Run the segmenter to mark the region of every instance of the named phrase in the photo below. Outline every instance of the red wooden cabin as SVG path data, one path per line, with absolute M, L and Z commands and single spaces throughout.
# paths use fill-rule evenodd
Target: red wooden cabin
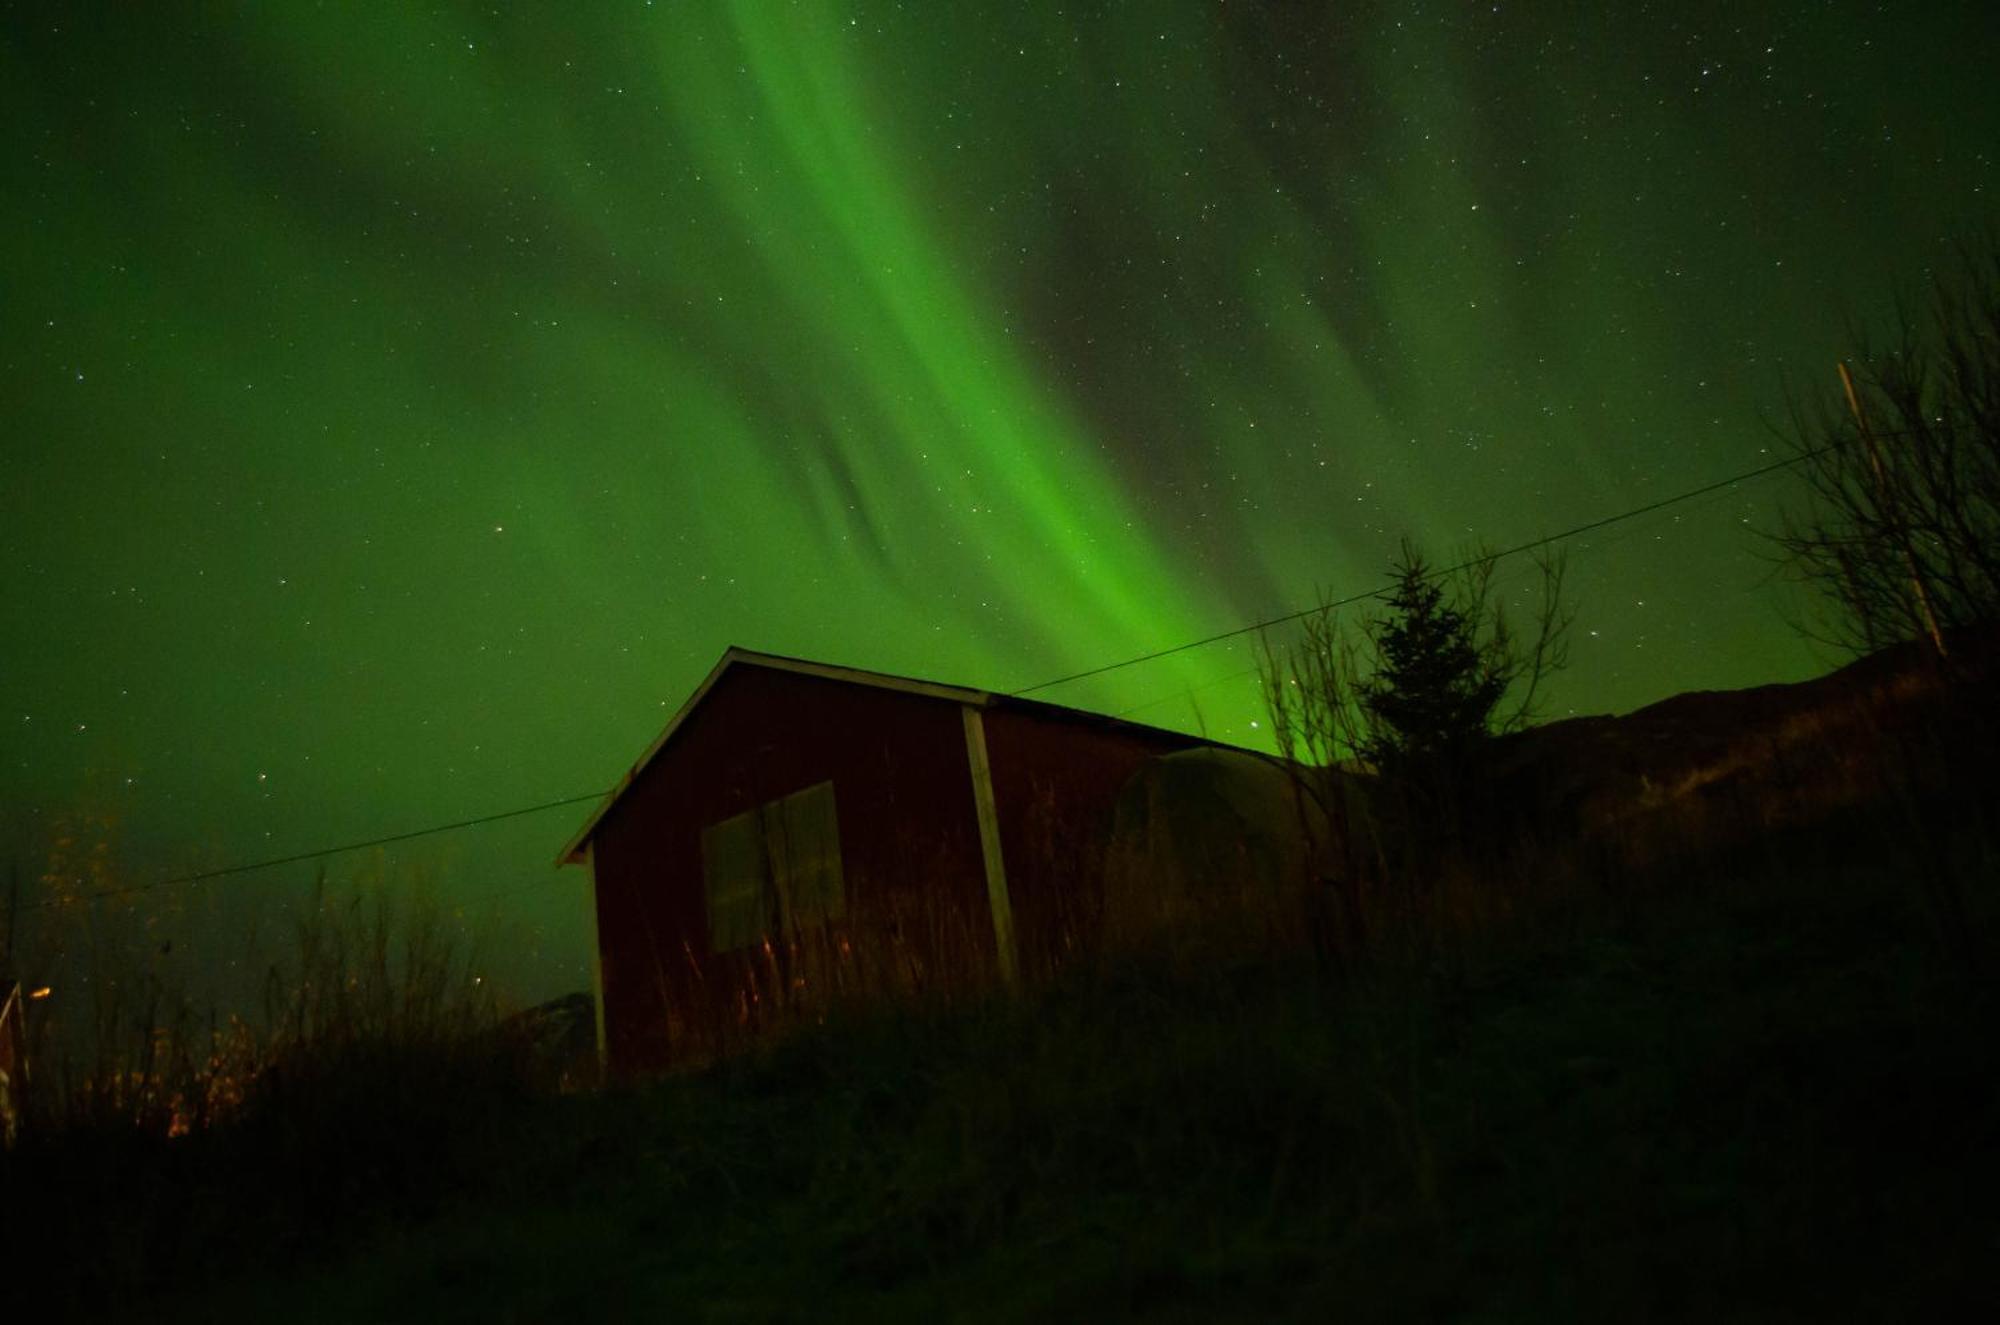
M 589 867 L 597 946 L 595 989 L 600 1057 L 618 1075 L 657 1069 L 756 1025 L 809 985 L 960 986 L 1043 974 L 1093 938 L 1103 912 L 1090 853 L 1099 850 L 1119 788 L 1148 758 L 1209 743 L 1194 737 L 1017 697 L 731 648 L 564 849 L 559 861 Z

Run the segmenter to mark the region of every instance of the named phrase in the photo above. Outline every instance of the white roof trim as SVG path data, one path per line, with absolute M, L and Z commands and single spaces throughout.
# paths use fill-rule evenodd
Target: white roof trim
M 585 845 L 611 807 L 638 778 L 699 704 L 733 666 L 749 665 L 912 694 L 983 708 L 991 706 L 998 697 L 995 693 L 759 652 L 731 646 L 638 758 L 558 854 L 557 865 L 583 863 Z

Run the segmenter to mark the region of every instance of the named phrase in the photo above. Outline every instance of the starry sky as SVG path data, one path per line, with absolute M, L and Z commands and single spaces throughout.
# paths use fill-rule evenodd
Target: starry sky
M 57 843 L 118 884 L 449 821 L 609 786 L 729 643 L 992 688 L 1022 687 L 1380 583 L 1401 534 L 1439 553 L 1527 540 L 1771 460 L 1787 383 L 1824 384 L 1850 322 L 1869 325 L 1993 211 L 2000 23 L 1986 5 L 1817 2 L 1144 4 L 596 3 L 555 6 L 8 6 L 0 54 L 0 407 L 7 469 L 0 485 L 0 844 L 32 883 Z M 1578 637 L 1554 712 L 1621 711 L 1678 691 L 1810 676 L 1832 661 L 1785 624 L 1797 606 L 1756 537 L 1785 488 L 1769 479 L 1606 530 L 1571 545 Z M 485 926 L 491 960 L 528 998 L 579 986 L 586 969 L 580 875 L 549 866 L 585 806 L 331 864 L 423 884 Z M 1252 653 L 1238 641 L 1038 693 L 1039 697 L 1255 743 Z M 215 934 L 298 892 L 310 865 L 152 895 L 163 925 Z

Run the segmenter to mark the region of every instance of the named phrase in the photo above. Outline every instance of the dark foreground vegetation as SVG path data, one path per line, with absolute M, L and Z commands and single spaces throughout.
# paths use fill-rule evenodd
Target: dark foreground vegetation
M 1203 922 L 1157 933 L 1017 998 L 838 1009 L 780 1042 L 671 1080 L 601 1091 L 566 1089 L 520 1025 L 456 1008 L 446 981 L 420 988 L 359 948 L 317 948 L 325 987 L 402 993 L 298 1003 L 293 1026 L 197 1127 L 142 1108 L 51 1111 L 0 1160 L 0 1271 L 12 1320 L 72 1317 L 284 1320 L 805 1319 L 1945 1319 L 2000 1306 L 2000 1019 L 1994 938 L 2000 881 L 1990 670 L 1933 685 L 1893 659 L 1805 693 L 1684 699 L 1626 727 L 1565 727 L 1501 753 L 1559 819 L 1474 857 L 1433 854 L 1425 877 L 1373 901 L 1366 939 L 1331 954 L 1308 915 L 1293 927 Z

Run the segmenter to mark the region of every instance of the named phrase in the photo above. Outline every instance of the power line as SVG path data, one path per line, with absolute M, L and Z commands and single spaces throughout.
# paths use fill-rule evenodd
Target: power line
M 337 854 L 397 843 L 602 799 L 608 792 L 603 791 L 475 817 L 449 823 L 262 860 L 234 865 L 139 885 L 97 890 L 66 899 L 46 899 L 30 904 L 38 909 L 61 905 L 71 900 L 88 901 L 141 893 L 326 857 Z
M 1261 664 L 1249 667 L 1206 680 L 1189 687 L 1184 687 L 1114 712 L 1111 716 L 1122 718 L 1178 700 L 1191 699 L 1195 691 L 1206 691 L 1222 685 L 1258 674 L 1263 670 Z M 1385 591 L 1377 590 L 1374 596 L 1379 596 Z M 1700 508 L 1704 510 L 1709 508 L 1705 505 Z
M 1457 564 L 1431 572 L 1429 579 L 1443 578 L 1481 564 L 1498 561 L 1664 509 L 1725 488 L 1773 473 L 1846 444 L 1841 442 L 1808 451 L 1615 514 L 1595 519 L 1562 531 L 1512 546 L 1496 553 L 1469 558 Z M 1348 606 L 1389 593 L 1392 585 L 1386 584 L 1369 590 L 1123 660 L 1094 667 L 1009 692 L 1010 696 L 1021 696 L 1181 653 L 1301 619 L 1321 611 Z
M 399 833 L 215 869 L 139 885 L 98 890 L 69 899 L 44 899 L 28 905 L 37 909 L 61 905 L 68 901 L 89 901 L 150 892 L 435 835 L 603 799 L 609 791 L 571 797 Z M 1588 521 L 1556 533 L 1521 543 L 1487 556 L 1477 556 L 1431 573 L 1432 578 L 1444 577 L 1490 561 L 1495 562 L 1661 510 L 1738 484 L 1760 478 L 1848 444 L 1844 439 L 1614 514 Z M 1021 696 L 1196 649 L 1304 618 L 1318 611 L 1344 607 L 1386 594 L 1390 586 L 1386 585 L 1197 639 L 1007 692 L 1010 697 Z

